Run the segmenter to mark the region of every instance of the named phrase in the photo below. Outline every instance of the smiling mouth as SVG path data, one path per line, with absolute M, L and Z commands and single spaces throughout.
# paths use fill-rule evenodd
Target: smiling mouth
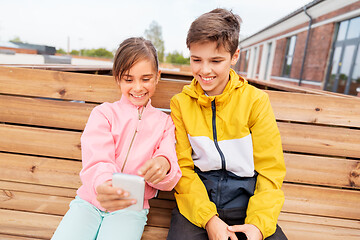
M 200 76 L 203 82 L 207 83 L 212 81 L 212 80 L 216 78 L 214 77 L 206 77 Z
M 141 98 L 145 96 L 146 94 L 145 92 L 144 94 L 138 95 L 131 94 L 132 97 L 137 98 Z

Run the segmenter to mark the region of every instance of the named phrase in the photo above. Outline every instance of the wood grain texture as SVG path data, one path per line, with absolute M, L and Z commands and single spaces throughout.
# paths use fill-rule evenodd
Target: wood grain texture
M 310 154 L 326 155 L 331 156 L 349 157 L 360 158 L 360 129 L 351 129 L 326 126 L 317 126 L 302 124 L 296 124 L 280 122 L 278 123 L 284 151 L 299 152 Z
M 357 240 L 360 236 L 360 225 L 359 221 L 355 221 L 339 219 L 327 218 L 285 213 L 281 213 L 279 219 L 279 223 L 282 228 L 288 237 L 288 239 L 295 240 L 311 239 L 313 240 L 344 239 Z M 50 239 L 58 224 L 61 220 L 61 217 L 49 215 L 8 210 L 4 210 L 0 209 L 0 234 L 7 236 L 17 236 L 21 239 L 25 238 L 30 239 Z M 150 226 L 146 226 L 143 239 L 160 239 L 158 240 L 166 239 L 167 229 Z M 160 235 L 155 235 L 151 234 L 153 230 Z
M 57 130 L 52 129 L 36 128 L 12 125 L 0 124 L 0 136 L 6 136 L 6 138 L 0 138 L 0 151 L 19 153 L 23 153 L 46 156 L 76 159 L 81 160 L 81 150 L 80 139 L 81 133 L 77 132 Z
M 69 202 L 75 197 L 77 188 L 81 185 L 79 174 L 81 167 L 81 155 L 80 136 L 91 110 L 97 105 L 105 101 L 113 102 L 119 99 L 120 93 L 117 85 L 111 76 L 107 76 L 39 70 L 0 67 L 0 137 L 0 239 L 49 239 L 68 208 Z M 304 91 L 308 94 L 299 93 L 302 89 L 291 89 L 295 92 L 280 92 L 267 90 L 278 124 L 282 139 L 287 173 L 283 186 L 285 201 L 279 222 L 289 239 L 360 239 L 360 116 L 359 99 L 314 91 Z M 158 198 L 150 200 L 149 220 L 142 239 L 166 239 L 172 210 L 175 205 L 173 192 L 160 192 Z M 181 90 L 188 81 L 163 79 L 159 83 L 155 94 L 151 100 L 154 107 L 169 109 L 170 98 Z M 70 100 L 86 101 L 87 103 L 71 102 Z
M 80 130 L 83 130 L 91 111 L 96 105 L 92 104 L 63 101 L 50 100 L 44 99 L 13 96 L 0 95 L 0 121 L 4 122 L 31 125 Z
M 326 96 L 310 94 L 306 94 L 272 91 L 265 91 L 268 93 L 275 116 L 277 120 L 301 122 L 313 124 L 323 124 L 335 126 L 344 126 L 360 128 L 360 110 L 359 106 L 360 102 L 356 104 L 355 99 L 345 98 L 335 98 L 331 96 Z
M 355 190 L 332 189 L 330 188 L 299 185 L 284 183 L 283 190 L 285 194 L 285 202 L 283 208 L 283 212 L 295 213 L 347 219 L 360 220 L 360 204 L 358 200 L 360 197 L 360 192 Z M 76 196 L 72 188 L 68 192 L 75 195 L 69 196 L 60 196 L 50 192 L 38 193 L 31 189 L 15 190 L 9 183 L 6 188 L 1 188 L 0 208 L 21 210 L 29 212 L 46 213 L 54 215 L 64 215 L 68 209 L 68 203 Z M 175 204 L 173 200 L 155 199 L 150 201 L 151 208 L 149 218 L 149 224 L 162 227 L 168 227 L 170 220 L 170 213 Z M 58 192 L 55 188 L 53 192 Z

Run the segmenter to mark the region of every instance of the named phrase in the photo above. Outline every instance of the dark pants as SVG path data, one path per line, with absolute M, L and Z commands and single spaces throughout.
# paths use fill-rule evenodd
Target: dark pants
M 208 240 L 208 236 L 206 231 L 204 228 L 200 228 L 194 225 L 183 216 L 176 207 L 173 209 L 170 227 L 168 235 L 167 240 Z M 238 212 L 236 209 L 226 210 L 218 210 L 219 216 L 223 221 L 229 225 L 237 225 L 244 224 L 245 215 L 245 211 L 242 209 L 238 209 Z M 280 227 L 277 224 L 276 232 L 272 235 L 265 240 L 287 240 L 287 238 Z M 247 239 L 244 233 L 235 233 L 239 240 Z

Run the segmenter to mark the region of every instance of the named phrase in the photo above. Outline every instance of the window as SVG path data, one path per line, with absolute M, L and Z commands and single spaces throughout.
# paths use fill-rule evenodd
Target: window
M 258 47 L 255 47 L 253 52 L 252 63 L 251 69 L 250 71 L 250 77 L 248 74 L 248 77 L 254 78 L 257 76 L 255 76 L 257 65 L 257 59 L 258 51 Z
M 270 70 L 269 67 L 270 69 L 270 59 L 272 46 L 272 42 L 268 42 L 270 43 L 267 43 L 267 50 L 266 61 L 265 70 L 264 79 L 266 80 L 268 79 L 268 75 Z
M 358 95 L 360 92 L 360 31 L 360 17 L 355 18 L 343 21 L 338 24 L 338 30 L 336 34 L 336 40 L 333 46 L 332 54 L 327 75 L 327 80 L 324 89 L 330 91 L 353 95 Z
M 294 53 L 295 49 L 296 40 L 296 36 L 291 36 L 293 37 L 287 38 L 286 46 L 285 55 L 283 66 L 282 76 L 285 77 L 290 77 L 291 70 L 293 58 Z
M 245 53 L 244 66 L 243 71 L 246 72 L 247 72 L 248 63 L 249 57 L 249 51 L 248 49 Z

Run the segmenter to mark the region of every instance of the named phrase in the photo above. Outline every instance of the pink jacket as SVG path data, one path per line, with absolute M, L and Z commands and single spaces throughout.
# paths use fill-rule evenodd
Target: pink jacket
M 121 172 L 127 155 L 128 155 L 123 171 L 125 173 L 137 175 L 139 168 L 149 159 L 159 156 L 164 156 L 169 160 L 171 167 L 169 172 L 161 182 L 154 185 L 146 182 L 144 201 L 144 208 L 149 208 L 148 200 L 154 197 L 158 189 L 165 191 L 171 191 L 181 177 L 181 172 L 177 162 L 175 147 L 174 125 L 170 116 L 153 107 L 150 100 L 144 109 L 139 109 L 129 101 L 126 97 L 122 97 L 119 101 L 112 103 L 104 103 L 99 106 L 95 107 L 91 113 L 81 138 L 82 158 L 83 167 L 80 173 L 80 177 L 83 185 L 78 189 L 77 193 L 80 198 L 89 202 L 98 208 L 104 210 L 96 199 L 96 187 L 104 182 L 112 179 L 112 174 L 116 172 Z M 142 111 L 141 115 L 138 113 Z

